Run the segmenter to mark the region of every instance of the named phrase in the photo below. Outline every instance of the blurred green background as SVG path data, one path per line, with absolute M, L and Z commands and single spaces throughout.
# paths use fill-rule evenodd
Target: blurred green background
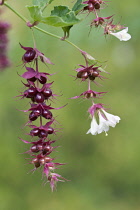
M 40 170 L 27 174 L 33 167 L 27 164 L 28 160 L 24 159 L 30 156 L 23 154 L 19 154 L 28 150 L 29 146 L 20 141 L 18 137 L 25 139 L 30 139 L 23 134 L 29 132 L 28 128 L 22 129 L 27 120 L 27 115 L 17 110 L 27 109 L 28 105 L 28 100 L 18 100 L 14 98 L 19 92 L 23 86 L 17 72 L 21 75 L 24 71 L 21 59 L 24 52 L 19 46 L 19 42 L 24 46 L 33 46 L 31 31 L 17 16 L 7 9 L 3 15 L 3 20 L 7 20 L 12 24 L 12 28 L 9 34 L 10 45 L 9 50 L 9 56 L 12 62 L 12 67 L 0 73 L 0 93 L 1 97 L 0 104 L 0 129 L 1 139 L 0 164 L 1 168 L 0 173 L 0 210 L 13 210 L 17 209 L 24 210 L 66 210 L 140 210 L 140 204 L 140 135 L 139 131 L 140 127 L 140 116 L 139 112 L 140 100 L 139 92 L 140 88 L 139 78 L 140 74 L 139 69 L 139 54 L 140 44 L 139 39 L 140 27 L 139 23 L 140 17 L 139 10 L 140 2 L 136 0 L 131 1 L 124 0 L 120 1 L 108 2 L 108 7 L 101 11 L 102 16 L 107 16 L 115 14 L 115 22 L 118 23 L 119 21 L 129 27 L 129 31 L 132 36 L 131 40 L 127 42 L 120 42 L 117 38 L 110 36 L 106 38 L 103 35 L 103 31 L 93 28 L 89 36 L 89 25 L 93 15 L 90 15 L 80 24 L 73 27 L 71 31 L 71 35 L 69 39 L 94 57 L 102 61 L 107 61 L 106 65 L 106 69 L 110 74 L 100 87 L 93 85 L 94 90 L 99 91 L 109 91 L 102 99 L 95 101 L 107 104 L 111 108 L 109 112 L 121 117 L 121 121 L 116 127 L 110 129 L 108 137 L 103 133 L 97 136 L 85 135 L 90 126 L 90 121 L 87 111 L 91 104 L 91 101 L 79 99 L 75 100 L 68 99 L 86 90 L 87 84 L 76 81 L 69 75 L 75 75 L 74 69 L 80 64 L 84 64 L 84 60 L 78 51 L 67 43 L 48 36 L 35 30 L 35 37 L 38 49 L 51 59 L 51 61 L 56 65 L 47 67 L 40 65 L 40 71 L 48 71 L 52 73 L 58 72 L 52 77 L 55 82 L 53 86 L 56 94 L 64 93 L 53 106 L 58 107 L 68 103 L 66 107 L 54 113 L 63 128 L 62 132 L 58 136 L 58 140 L 56 145 L 61 145 L 57 153 L 52 154 L 53 157 L 57 155 L 59 161 L 67 164 L 57 171 L 71 182 L 58 183 L 57 190 L 52 193 L 48 184 L 44 186 Z M 28 0 L 10 0 L 7 2 L 28 18 L 30 18 L 25 5 L 32 3 Z M 51 32 L 62 36 L 62 30 L 40 24 L 39 26 Z M 72 5 L 72 1 L 64 1 L 56 0 L 53 4 L 67 4 Z

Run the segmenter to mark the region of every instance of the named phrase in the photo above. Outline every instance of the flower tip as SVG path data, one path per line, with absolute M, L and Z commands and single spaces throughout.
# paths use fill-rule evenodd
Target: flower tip
M 105 136 L 108 136 L 108 134 L 109 133 L 105 132 Z

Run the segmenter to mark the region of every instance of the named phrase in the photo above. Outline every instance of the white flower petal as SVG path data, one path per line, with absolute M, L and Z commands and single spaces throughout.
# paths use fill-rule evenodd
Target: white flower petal
M 109 33 L 112 35 L 116 37 L 121 41 L 127 41 L 131 39 L 131 36 L 128 32 L 127 34 L 128 30 L 128 27 L 126 27 L 126 28 L 120 31 L 115 33 L 111 32 Z
M 121 121 L 120 117 L 107 113 L 106 111 L 102 109 L 102 110 L 104 113 L 109 122 L 113 125 L 113 124 L 115 125 L 111 127 L 115 127 L 116 124 L 119 123 L 120 119 Z M 111 125 L 110 124 L 110 126 L 111 126 Z
M 120 118 L 120 117 L 107 113 L 106 111 L 102 109 L 102 112 L 106 115 L 104 116 L 108 119 L 107 120 L 102 116 L 100 112 L 99 113 L 99 125 L 98 134 L 103 133 L 101 132 L 106 132 L 108 131 L 110 126 L 113 127 L 115 127 L 118 122 L 119 124 Z
M 94 116 L 93 117 L 91 123 L 91 127 L 86 134 L 92 133 L 90 134 L 94 135 L 98 134 L 98 129 L 99 125 L 98 125 L 96 120 Z
M 107 132 L 109 129 L 109 125 L 110 127 L 109 121 L 104 119 L 100 112 L 99 113 L 99 125 L 98 134 L 102 133 L 103 132 Z

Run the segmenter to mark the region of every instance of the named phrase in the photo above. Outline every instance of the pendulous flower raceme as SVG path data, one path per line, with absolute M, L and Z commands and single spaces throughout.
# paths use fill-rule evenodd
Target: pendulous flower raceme
M 26 71 L 20 76 L 24 79 L 26 79 L 26 83 L 24 83 L 25 91 L 21 93 L 22 94 L 18 96 L 22 98 L 20 99 L 27 98 L 30 102 L 30 108 L 27 110 L 23 110 L 23 112 L 29 112 L 29 120 L 26 125 L 31 128 L 30 133 L 26 134 L 31 136 L 31 138 L 35 140 L 31 142 L 21 139 L 25 144 L 31 144 L 30 150 L 26 152 L 31 156 L 31 160 L 29 163 L 34 165 L 33 171 L 39 168 L 43 168 L 43 174 L 46 176 L 47 180 L 46 182 L 49 182 L 52 190 L 56 189 L 56 185 L 58 181 L 64 181 L 67 180 L 60 175 L 54 172 L 58 167 L 65 164 L 55 162 L 55 158 L 53 158 L 49 155 L 59 146 L 53 146 L 51 145 L 57 141 L 55 140 L 50 140 L 50 136 L 58 131 L 53 125 L 55 123 L 55 119 L 53 115 L 52 110 L 57 110 L 63 107 L 53 108 L 50 103 L 57 95 L 53 93 L 52 86 L 53 82 L 49 83 L 48 81 L 51 74 L 44 72 L 39 72 L 39 64 L 38 66 L 39 61 L 49 64 L 53 64 L 49 59 L 45 57 L 43 53 L 40 52 L 37 48 L 25 47 L 21 45 L 19 46 L 26 51 L 25 52 L 22 58 Z M 33 123 L 38 119 L 39 121 L 39 126 Z M 43 118 L 48 121 L 43 125 Z
M 102 67 L 101 62 L 95 59 L 86 52 L 81 50 L 77 45 L 68 40 L 71 28 L 82 21 L 78 16 L 79 15 L 87 13 L 94 16 L 90 24 L 90 31 L 93 27 L 98 28 L 103 28 L 105 37 L 111 35 L 117 38 L 121 41 L 127 41 L 132 38 L 128 31 L 128 27 L 125 27 L 119 23 L 114 24 L 114 15 L 106 16 L 106 15 L 102 17 L 100 14 L 101 10 L 105 9 L 109 1 L 97 0 L 75 0 L 72 8 L 68 7 L 65 5 L 55 5 L 49 16 L 42 13 L 55 0 L 33 0 L 33 5 L 29 6 L 26 6 L 30 14 L 31 22 L 9 5 L 6 0 L 1 0 L 0 5 L 5 6 L 13 12 L 26 23 L 27 26 L 34 29 L 68 43 L 80 51 L 85 60 L 85 65 L 80 65 L 76 70 L 76 80 L 80 80 L 82 82 L 87 82 L 88 86 L 86 90 L 77 96 L 72 97 L 71 99 L 75 99 L 79 98 L 91 100 L 91 107 L 87 110 L 91 118 L 91 124 L 87 134 L 97 135 L 103 132 L 107 135 L 110 127 L 115 127 L 120 120 L 120 117 L 110 114 L 107 112 L 103 103 L 95 103 L 95 100 L 101 99 L 106 92 L 105 91 L 99 92 L 91 88 L 91 84 L 98 85 L 98 80 L 102 81 L 107 78 L 101 74 L 107 73 Z M 56 169 L 63 164 L 55 161 L 56 158 L 52 157 L 52 154 L 58 146 L 53 146 L 57 139 L 52 140 L 52 139 L 58 130 L 55 126 L 57 122 L 52 111 L 57 110 L 64 107 L 53 108 L 51 102 L 57 97 L 52 88 L 53 82 L 49 82 L 49 79 L 52 74 L 45 72 L 39 71 L 39 62 L 46 64 L 54 64 L 46 56 L 35 47 L 25 47 L 20 44 L 21 48 L 25 51 L 24 55 L 22 56 L 23 66 L 25 68 L 25 72 L 21 76 L 24 80 L 23 84 L 25 90 L 18 95 L 22 99 L 26 98 L 29 102 L 30 108 L 26 110 L 21 110 L 25 113 L 29 113 L 28 118 L 28 122 L 25 124 L 31 129 L 27 135 L 31 136 L 32 141 L 21 140 L 30 146 L 29 150 L 25 152 L 30 155 L 30 162 L 28 162 L 34 166 L 33 171 L 41 167 L 43 173 L 50 185 L 52 191 L 56 189 L 56 185 L 58 181 L 63 182 L 67 180 L 55 172 Z M 8 41 L 7 36 L 7 32 L 11 26 L 5 22 L 0 21 L 0 70 L 10 65 L 7 55 L 7 45 Z M 39 23 L 61 28 L 63 30 L 64 36 L 60 37 L 45 30 L 38 27 Z
M 101 75 L 102 71 L 102 68 L 99 68 L 102 66 L 90 65 L 88 64 L 90 59 L 90 61 L 94 61 L 94 59 L 87 53 L 83 51 L 81 51 L 81 53 L 84 57 L 86 64 L 85 66 L 81 65 L 79 65 L 80 67 L 75 70 L 77 73 L 76 78 L 81 80 L 83 82 L 88 81 L 88 90 L 87 90 L 79 95 L 80 96 L 75 96 L 70 99 L 76 99 L 81 97 L 85 99 L 92 99 L 92 105 L 89 109 L 88 111 L 92 119 L 91 124 L 91 126 L 87 133 L 87 134 L 91 133 L 89 134 L 95 135 L 104 132 L 106 133 L 106 137 L 108 135 L 107 132 L 109 129 L 109 127 L 115 127 L 118 122 L 119 124 L 120 118 L 121 117 L 115 116 L 106 112 L 104 107 L 102 103 L 97 103 L 97 105 L 94 101 L 95 98 L 101 99 L 101 97 L 107 92 L 98 92 L 94 90 L 91 89 L 91 82 L 95 84 L 98 84 L 96 80 L 98 79 L 102 80 L 106 78 L 105 77 Z

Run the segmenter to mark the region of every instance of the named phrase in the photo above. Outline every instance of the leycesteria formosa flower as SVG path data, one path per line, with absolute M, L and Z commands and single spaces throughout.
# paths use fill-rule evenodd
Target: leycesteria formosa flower
M 121 41 L 127 41 L 131 39 L 131 36 L 128 32 L 127 34 L 128 30 L 128 27 L 125 27 L 119 24 L 113 24 L 113 19 L 109 22 L 108 22 L 104 28 L 104 34 L 110 34 L 116 37 Z
M 99 103 L 98 104 L 94 104 L 89 108 L 88 112 L 89 112 L 92 119 L 91 124 L 91 126 L 87 133 L 87 134 L 91 133 L 93 135 L 99 134 L 103 132 L 105 132 L 107 136 L 107 131 L 109 130 L 109 127 L 115 127 L 118 122 L 119 124 L 120 118 L 120 117 L 110 114 L 106 112 L 104 106 L 103 108 L 103 104 Z M 97 123 L 97 119 L 95 118 L 99 117 L 98 118 L 99 123 Z

